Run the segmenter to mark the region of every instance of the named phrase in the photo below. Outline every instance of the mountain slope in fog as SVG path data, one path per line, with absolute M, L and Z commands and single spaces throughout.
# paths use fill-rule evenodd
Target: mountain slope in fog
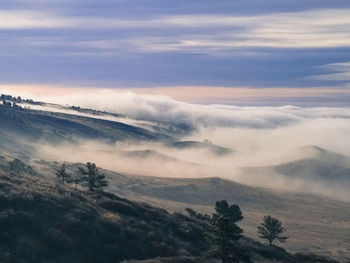
M 301 155 L 307 156 L 308 158 L 312 158 L 323 162 L 330 163 L 334 165 L 342 166 L 346 168 L 350 168 L 350 157 L 330 151 L 320 147 L 313 145 L 311 146 L 307 146 L 300 149 L 297 152 Z
M 284 163 L 278 165 L 262 167 L 249 167 L 241 169 L 249 175 L 254 175 L 280 174 L 292 178 L 308 180 L 316 180 L 343 185 L 350 185 L 350 157 L 329 151 L 325 149 L 315 146 L 306 146 L 296 151 L 296 156 L 301 156 L 304 158 Z
M 188 165 L 200 167 L 200 165 L 195 163 L 184 161 L 158 152 L 154 150 L 137 150 L 135 151 L 121 151 L 122 156 L 126 157 L 135 158 L 141 161 L 143 160 L 147 161 L 150 159 L 155 159 L 155 160 L 175 165 Z
M 336 182 L 345 182 L 350 180 L 350 169 L 332 163 L 321 161 L 317 159 L 303 159 L 300 160 L 276 166 L 273 168 L 275 172 L 292 177 L 298 177 L 310 179 L 324 179 Z
M 58 142 L 62 140 L 68 140 L 76 137 L 81 138 L 107 140 L 113 142 L 123 140 L 141 140 L 156 141 L 169 140 L 171 137 L 167 134 L 152 131 L 139 127 L 119 122 L 99 118 L 95 118 L 64 113 L 25 109 L 17 107 L 12 107 L 0 105 L 0 119 L 4 130 L 17 133 L 22 136 L 37 139 L 43 138 L 52 141 Z
M 222 156 L 233 154 L 236 152 L 235 150 L 220 146 L 216 145 L 211 142 L 207 140 L 206 140 L 202 142 L 196 141 L 180 141 L 172 142 L 167 145 L 176 149 L 183 150 L 195 149 L 206 150 L 215 155 Z

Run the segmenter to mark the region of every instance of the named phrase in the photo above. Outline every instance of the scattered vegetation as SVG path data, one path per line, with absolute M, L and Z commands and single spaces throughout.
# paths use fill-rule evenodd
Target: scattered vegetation
M 60 165 L 56 170 L 56 176 L 60 184 L 69 184 L 73 183 L 76 189 L 79 184 L 85 187 L 91 192 L 100 192 L 109 185 L 109 182 L 104 174 L 100 173 L 98 168 L 95 163 L 87 162 L 86 164 L 86 168 L 80 167 L 75 175 L 67 174 L 65 164 Z
M 269 246 L 272 246 L 273 240 L 277 240 L 282 243 L 286 242 L 288 238 L 288 236 L 283 236 L 282 234 L 286 231 L 282 225 L 282 223 L 276 218 L 272 217 L 269 215 L 264 217 L 263 221 L 260 226 L 256 227 L 258 228 L 258 233 L 260 238 L 264 240 L 268 240 Z
M 9 171 L 19 174 L 24 173 L 30 174 L 34 174 L 34 172 L 33 168 L 29 165 L 26 164 L 17 158 L 12 161 L 8 162 L 8 167 L 7 167 Z
M 8 103 L 11 102 L 16 103 L 20 103 L 24 102 L 28 104 L 40 104 L 37 102 L 35 102 L 31 99 L 23 99 L 19 96 L 16 97 L 14 96 L 3 94 L 0 95 L 0 100 L 3 101 L 4 106 L 5 104 L 4 102 Z M 12 104 L 8 105 L 11 106 L 11 105 Z
M 276 246 L 264 246 L 258 242 L 243 236 L 243 230 L 236 224 L 244 218 L 238 205 L 229 205 L 226 200 L 216 202 L 215 213 L 211 216 L 201 214 L 190 208 L 185 209 L 190 216 L 179 213 L 169 214 L 166 210 L 154 207 L 147 204 L 134 202 L 103 191 L 98 183 L 100 179 L 106 184 L 107 180 L 93 163 L 87 163 L 80 175 L 84 177 L 88 191 L 73 188 L 66 185 L 75 179 L 67 173 L 64 163 L 55 172 L 61 184 L 53 184 L 36 176 L 35 172 L 16 158 L 0 169 L 0 262 L 7 263 L 19 262 L 34 263 L 54 262 L 59 263 L 91 263 L 95 262 L 108 263 L 112 262 L 177 263 L 216 263 L 218 259 L 224 262 L 291 262 L 321 262 L 328 263 L 335 262 L 322 257 L 301 254 L 293 255 Z

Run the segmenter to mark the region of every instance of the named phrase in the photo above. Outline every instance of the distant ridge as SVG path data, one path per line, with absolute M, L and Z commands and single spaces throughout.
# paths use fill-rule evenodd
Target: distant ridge
M 259 174 L 264 175 L 275 173 L 284 175 L 291 178 L 296 178 L 312 180 L 325 180 L 330 183 L 335 183 L 343 186 L 350 185 L 350 157 L 330 151 L 314 145 L 311 145 L 300 148 L 293 153 L 295 157 L 300 156 L 295 160 L 283 163 L 277 165 L 257 167 L 246 167 L 241 169 L 249 174 Z
M 201 142 L 199 141 L 178 141 L 170 143 L 168 145 L 175 148 L 183 150 L 190 149 L 203 149 L 207 150 L 216 155 L 222 156 L 227 155 L 233 154 L 236 152 L 235 150 L 220 146 L 216 145 L 211 142 L 207 140 Z
M 310 158 L 316 159 L 325 162 L 331 163 L 335 165 L 340 165 L 345 167 L 350 168 L 350 156 L 348 156 L 333 152 L 320 147 L 315 145 L 308 145 L 310 146 L 306 146 L 299 149 L 298 152 L 302 153 L 306 155 Z

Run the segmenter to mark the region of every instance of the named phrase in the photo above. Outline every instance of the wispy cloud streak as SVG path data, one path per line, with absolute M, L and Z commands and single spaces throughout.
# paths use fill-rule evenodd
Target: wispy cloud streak
M 206 52 L 244 47 L 305 48 L 346 47 L 350 47 L 350 9 L 332 9 L 330 10 L 318 10 L 290 13 L 273 13 L 264 15 L 248 16 L 210 15 L 205 14 L 199 15 L 181 15 L 161 16 L 145 19 L 122 19 L 110 17 L 91 17 L 71 16 L 30 11 L 0 11 L 0 29 L 41 29 L 54 28 L 87 30 L 94 29 L 109 30 L 107 29 L 124 30 L 146 29 L 147 30 L 138 36 L 133 36 L 113 38 L 106 38 L 98 41 L 94 40 L 76 42 L 80 45 L 98 49 L 107 49 L 120 48 L 119 43 L 128 43 L 134 49 L 141 51 L 150 51 L 157 52 L 185 50 L 195 52 Z M 170 36 L 169 31 L 175 33 Z M 152 32 L 147 32 L 148 28 Z
M 319 80 L 328 80 L 337 81 L 350 82 L 350 62 L 345 62 L 341 63 L 332 63 L 322 67 L 328 71 L 332 72 L 333 73 L 319 75 L 313 76 L 311 78 Z

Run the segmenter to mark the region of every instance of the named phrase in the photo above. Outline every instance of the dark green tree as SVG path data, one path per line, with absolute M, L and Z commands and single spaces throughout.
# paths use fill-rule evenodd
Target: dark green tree
M 191 217 L 197 217 L 197 215 L 198 215 L 196 211 L 190 208 L 185 208 L 185 210 L 189 215 Z
M 198 219 L 204 221 L 210 221 L 211 218 L 210 215 L 206 214 L 202 214 L 197 212 L 194 210 L 190 208 L 185 208 L 184 210 L 187 212 L 190 217 Z
M 16 158 L 17 159 L 13 159 L 15 160 L 9 162 L 8 165 L 10 170 L 14 172 L 19 173 L 25 171 L 26 167 L 26 165 L 20 160 Z
M 63 184 L 67 183 L 71 183 L 73 182 L 72 178 L 73 179 L 71 175 L 66 172 L 66 169 L 65 164 L 63 164 L 57 168 L 56 171 L 56 176 L 58 180 L 59 183 Z
M 286 236 L 282 236 L 282 234 L 286 231 L 282 225 L 282 223 L 276 218 L 272 217 L 269 215 L 264 217 L 263 221 L 260 226 L 256 227 L 258 228 L 258 234 L 260 238 L 268 241 L 270 247 L 271 245 L 272 247 L 273 240 L 277 240 L 282 243 L 286 242 L 286 240 L 290 237 Z
M 79 170 L 77 174 L 76 172 L 72 177 L 72 182 L 75 186 L 76 189 L 77 187 L 77 185 L 81 184 L 82 180 L 82 176 L 83 177 L 81 173 L 80 172 Z
M 88 162 L 86 165 L 86 169 L 81 167 L 79 169 L 81 176 L 79 180 L 82 182 L 83 186 L 89 187 L 88 188 L 88 190 L 92 192 L 98 191 L 98 192 L 103 190 L 103 188 L 107 187 L 109 183 L 105 175 L 100 173 L 98 168 L 96 167 L 95 163 Z
M 11 171 L 19 174 L 24 173 L 30 174 L 34 174 L 34 170 L 33 169 L 30 165 L 26 165 L 25 163 L 20 160 L 16 158 L 8 163 L 8 169 Z
M 213 256 L 221 259 L 223 263 L 231 261 L 237 261 L 237 257 L 239 253 L 239 248 L 238 241 L 242 236 L 243 230 L 236 224 L 244 218 L 238 205 L 229 205 L 225 199 L 221 201 L 217 201 L 215 207 L 215 212 L 212 216 L 209 227 L 206 232 L 206 237 L 209 242 L 211 248 L 209 252 L 211 256 Z

